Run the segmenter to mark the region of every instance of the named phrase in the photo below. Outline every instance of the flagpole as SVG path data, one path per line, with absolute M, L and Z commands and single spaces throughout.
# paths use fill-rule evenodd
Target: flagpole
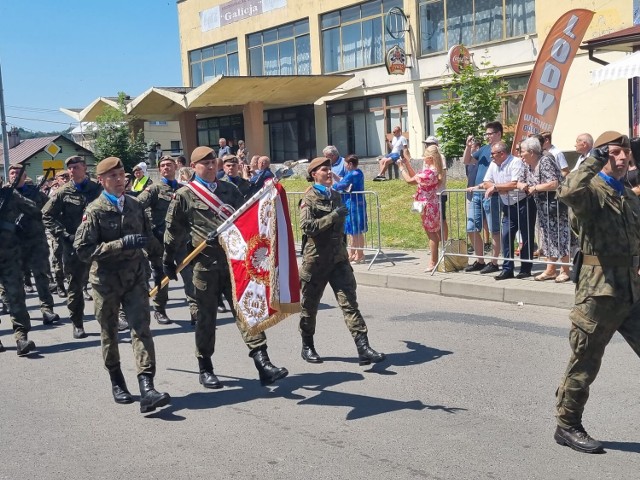
M 8 175 L 10 163 L 9 154 L 9 150 L 7 130 L 5 111 L 3 88 L 2 79 L 1 62 L 0 65 L 0 121 L 2 132 L 3 155 L 4 163 L 4 183 L 6 184 L 8 181 Z
M 273 180 L 264 186 L 257 192 L 220 225 L 216 230 L 216 235 L 220 234 L 232 225 L 237 218 L 245 212 L 265 195 L 268 189 L 275 187 L 275 184 L 280 181 L 280 177 L 276 176 Z M 194 260 L 207 246 L 206 240 L 203 240 L 176 268 L 176 274 L 178 273 Z M 162 280 L 160 286 L 155 286 L 149 293 L 149 297 L 154 297 L 158 292 L 159 288 L 163 288 L 170 283 L 169 277 L 165 276 Z

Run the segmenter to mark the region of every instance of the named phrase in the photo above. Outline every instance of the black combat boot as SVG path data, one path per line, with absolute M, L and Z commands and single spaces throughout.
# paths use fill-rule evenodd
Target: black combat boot
M 197 314 L 193 312 L 190 313 L 191 322 L 191 326 L 195 326 L 197 322 Z
M 1 341 L 0 342 L 0 353 L 6 351 L 6 350 Z
M 386 357 L 384 353 L 377 352 L 370 347 L 367 334 L 365 333 L 358 333 L 355 338 L 355 342 L 356 344 L 359 357 L 359 365 L 368 365 L 371 363 L 377 363 L 383 361 Z
M 167 393 L 161 393 L 155 390 L 153 382 L 153 378 L 151 374 L 138 374 L 138 380 L 141 394 L 140 403 L 140 413 L 147 413 L 153 411 L 158 408 L 168 405 L 171 399 L 170 395 Z
M 259 373 L 260 382 L 264 386 L 269 385 L 280 379 L 285 378 L 289 373 L 287 369 L 283 367 L 277 367 L 272 364 L 267 353 L 267 346 L 262 346 L 250 351 L 249 356 L 253 358 L 256 367 Z
M 0 310 L 0 314 L 5 315 L 6 315 L 9 313 L 9 309 L 7 303 L 3 302 L 2 301 L 2 305 Z
M 301 357 L 306 361 L 310 363 L 322 363 L 323 361 L 315 349 L 314 344 L 313 336 L 302 335 L 302 346 Z
M 125 380 L 121 370 L 119 366 L 108 369 L 111 381 L 112 387 L 112 391 L 113 397 L 115 402 L 121 404 L 129 404 L 133 402 L 133 398 L 127 388 Z
M 214 373 L 211 358 L 198 357 L 199 371 L 199 383 L 203 385 L 205 388 L 212 389 L 218 389 L 222 388 L 222 384 Z
M 87 337 L 87 335 L 83 327 L 84 326 L 76 327 L 74 324 L 73 329 L 73 338 L 78 339 L 82 339 Z
M 165 311 L 163 310 L 158 310 L 154 312 L 154 317 L 159 324 L 164 325 L 171 324 L 172 322 L 167 316 Z
M 554 440 L 561 445 L 567 446 L 577 451 L 585 453 L 604 453 L 604 449 L 602 443 L 594 439 L 587 433 L 582 425 L 566 428 L 557 426 L 554 436 Z
M 92 301 L 93 299 L 92 295 L 89 293 L 87 288 L 85 287 L 83 290 L 83 297 L 85 301 Z
M 59 322 L 60 318 L 58 314 L 54 313 L 50 308 L 44 308 L 42 309 L 43 323 L 45 325 L 49 325 L 55 322 Z
M 63 283 L 61 283 L 57 285 L 57 294 L 59 298 L 66 298 L 68 295 L 65 287 Z
M 36 347 L 35 343 L 31 340 L 29 340 L 25 337 L 16 341 L 17 345 L 17 356 L 24 356 L 33 351 Z

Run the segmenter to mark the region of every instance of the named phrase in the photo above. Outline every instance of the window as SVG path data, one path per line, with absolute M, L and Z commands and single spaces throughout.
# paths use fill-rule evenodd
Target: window
M 234 145 L 240 139 L 244 139 L 244 124 L 242 115 L 231 115 L 227 116 L 215 117 L 197 120 L 197 132 L 198 146 L 209 146 L 217 151 L 219 147 L 219 138 L 226 138 L 228 143 L 233 140 Z
M 408 117 L 406 93 L 402 92 L 379 97 L 370 97 L 331 103 L 327 104 L 329 143 L 335 146 L 343 156 L 352 153 L 365 157 L 374 157 L 386 153 L 385 140 L 386 133 L 390 133 L 395 126 L 400 125 L 403 131 L 407 130 Z
M 404 49 L 404 39 L 394 39 L 385 31 L 385 14 L 391 7 L 403 7 L 403 0 L 375 0 L 326 14 L 321 16 L 323 71 L 327 73 L 351 70 L 384 63 L 386 51 L 396 44 Z
M 181 142 L 182 141 L 176 140 L 171 140 L 170 143 L 171 147 L 170 147 L 172 154 L 177 153 L 177 154 L 182 153 Z
M 314 105 L 306 105 L 302 106 L 264 111 L 264 119 L 265 137 L 268 143 L 268 151 L 272 162 L 279 163 L 289 160 L 296 160 L 302 158 L 314 158 L 316 155 Z
M 455 45 L 460 44 L 471 46 L 523 35 L 535 32 L 535 0 L 419 0 L 419 15 L 421 51 L 423 55 L 429 53 L 446 51 Z
M 249 35 L 247 39 L 249 57 L 250 75 L 309 75 L 311 71 L 311 58 L 308 19 L 284 25 L 271 29 Z
M 189 52 L 189 59 L 191 79 L 191 86 L 196 87 L 219 75 L 235 76 L 239 75 L 239 67 L 237 39 L 231 40 Z

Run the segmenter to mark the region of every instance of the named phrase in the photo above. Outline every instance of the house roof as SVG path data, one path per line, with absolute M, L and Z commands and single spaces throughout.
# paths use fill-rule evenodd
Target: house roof
M 640 25 L 636 25 L 621 30 L 585 41 L 580 48 L 591 52 L 598 51 L 617 51 L 632 52 L 640 48 Z
M 269 76 L 217 76 L 196 88 L 186 87 L 152 87 L 137 97 L 127 100 L 126 113 L 143 119 L 164 120 L 178 120 L 180 114 L 186 111 L 213 113 L 229 113 L 236 110 L 241 111 L 244 105 L 251 102 L 262 102 L 265 108 L 311 104 L 345 82 L 354 77 L 350 74 L 335 74 L 331 75 Z M 62 112 L 81 122 L 95 121 L 107 105 L 117 107 L 117 99 L 110 97 L 100 97 L 83 109 L 71 108 L 60 108 Z
M 62 135 L 41 137 L 23 140 L 20 144 L 10 149 L 9 150 L 9 156 L 10 164 L 20 163 L 31 158 L 38 153 L 44 150 L 46 146 L 62 137 L 67 141 L 75 145 L 78 150 L 84 151 L 92 155 L 91 152 L 80 145 L 68 139 Z M 2 147 L 2 143 L 0 143 L 0 164 L 4 164 L 4 153 Z

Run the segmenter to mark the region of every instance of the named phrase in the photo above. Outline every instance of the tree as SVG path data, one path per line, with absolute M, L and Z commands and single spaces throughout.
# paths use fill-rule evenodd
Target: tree
M 136 119 L 126 116 L 126 95 L 121 91 L 118 95 L 118 108 L 107 106 L 101 115 L 96 118 L 95 154 L 98 159 L 102 159 L 113 156 L 121 159 L 126 170 L 130 170 L 137 164 L 146 160 L 146 145 L 143 131 L 134 129 Z
M 497 120 L 500 114 L 502 102 L 500 96 L 507 92 L 507 84 L 497 76 L 497 70 L 491 66 L 484 56 L 480 66 L 485 70 L 481 72 L 472 64 L 462 66 L 459 73 L 454 73 L 450 85 L 444 89 L 448 99 L 442 108 L 443 113 L 436 122 L 439 126 L 436 130 L 438 136 L 441 140 L 440 145 L 447 159 L 461 157 L 464 151 L 467 136 L 471 134 L 481 139 L 486 122 Z

